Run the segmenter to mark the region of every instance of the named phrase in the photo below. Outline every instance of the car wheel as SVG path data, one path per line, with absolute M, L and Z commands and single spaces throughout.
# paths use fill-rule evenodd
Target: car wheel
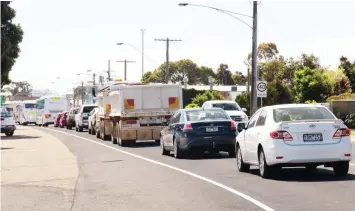
M 95 129 L 91 129 L 91 133 L 92 135 L 96 135 L 96 133 Z
M 238 144 L 236 152 L 237 163 L 237 167 L 239 172 L 245 172 L 249 171 L 250 167 L 250 165 L 249 164 L 245 164 L 243 161 L 241 150 L 240 146 Z
M 164 155 L 169 155 L 170 153 L 170 151 L 166 150 L 162 139 L 160 139 L 161 154 Z
M 182 154 L 181 149 L 180 149 L 178 144 L 176 140 L 175 139 L 173 140 L 174 144 L 173 142 L 174 150 L 174 156 L 177 160 L 178 159 L 182 158 Z
M 75 128 L 76 132 L 78 132 L 78 128 L 76 126 Z
M 88 130 L 89 135 L 90 134 L 92 133 L 92 132 L 90 128 Z
M 78 130 L 79 132 L 83 132 L 83 127 L 79 126 L 78 125 Z
M 265 155 L 262 149 L 261 149 L 259 153 L 259 168 L 260 176 L 263 178 L 269 178 L 271 174 L 271 170 L 272 170 L 270 166 L 268 166 L 266 162 Z
M 333 168 L 334 172 L 336 175 L 337 176 L 338 176 L 342 177 L 347 175 L 349 170 L 349 162 L 347 161 L 343 162 L 337 162 L 333 164 Z
M 8 132 L 10 133 L 5 133 L 6 136 L 13 136 L 14 132 Z

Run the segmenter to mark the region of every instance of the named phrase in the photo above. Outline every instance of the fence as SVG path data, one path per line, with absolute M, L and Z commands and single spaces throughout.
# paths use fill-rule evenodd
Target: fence
M 355 114 L 355 100 L 334 100 L 330 102 L 330 110 L 336 115 L 345 116 L 349 114 Z

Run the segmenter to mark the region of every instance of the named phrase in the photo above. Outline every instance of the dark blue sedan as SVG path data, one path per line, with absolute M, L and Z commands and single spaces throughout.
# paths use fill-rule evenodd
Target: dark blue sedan
M 161 132 L 161 138 L 160 143 L 162 154 L 167 155 L 171 153 L 169 152 L 173 150 L 175 158 L 181 158 L 183 154 L 195 152 L 203 153 L 204 151 L 215 152 L 223 151 L 228 152 L 230 157 L 235 157 L 235 140 L 237 133 L 236 124 L 223 109 L 218 108 L 206 109 L 198 109 L 194 108 L 192 109 L 182 109 L 176 112 L 170 119 L 166 126 Z

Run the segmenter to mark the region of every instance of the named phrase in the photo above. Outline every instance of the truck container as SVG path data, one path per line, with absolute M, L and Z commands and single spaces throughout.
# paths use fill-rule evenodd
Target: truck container
M 123 147 L 130 143 L 132 144 L 139 140 L 151 140 L 160 141 L 160 133 L 163 128 L 163 123 L 167 122 L 176 111 L 182 108 L 182 86 L 177 84 L 143 84 L 139 82 L 121 82 L 107 85 L 99 90 L 96 100 L 99 109 L 96 122 L 96 136 L 104 140 L 110 140 L 115 144 L 117 143 Z

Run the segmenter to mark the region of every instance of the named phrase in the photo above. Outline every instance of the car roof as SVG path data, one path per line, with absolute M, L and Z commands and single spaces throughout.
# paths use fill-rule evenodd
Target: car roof
M 215 110 L 224 111 L 223 109 L 219 108 L 210 108 L 206 109 L 200 108 L 185 108 L 180 110 L 187 111 L 203 111 L 204 110 L 211 111 Z
M 325 106 L 318 104 L 280 104 L 278 105 L 266 106 L 262 108 L 268 109 L 272 109 L 285 108 L 300 107 L 325 107 Z
M 218 103 L 237 103 L 235 101 L 229 100 L 210 100 L 205 102 L 217 104 Z

